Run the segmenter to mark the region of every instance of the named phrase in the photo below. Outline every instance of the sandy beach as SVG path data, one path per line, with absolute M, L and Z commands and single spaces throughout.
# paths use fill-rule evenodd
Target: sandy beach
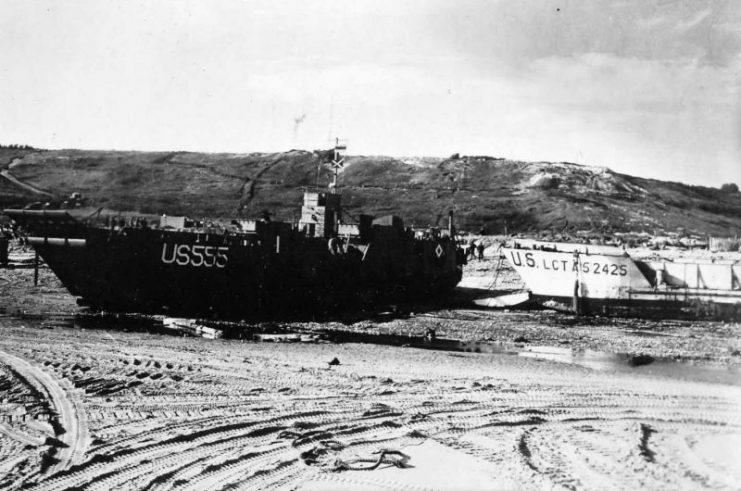
M 130 329 L 112 324 L 109 329 L 87 329 L 84 324 L 56 322 L 51 314 L 73 314 L 80 309 L 46 268 L 40 271 L 40 286 L 34 286 L 32 269 L 0 270 L 0 297 L 4 311 L 0 321 L 0 382 L 3 388 L 0 416 L 0 487 L 14 489 L 470 489 L 738 488 L 741 478 L 741 390 L 739 324 L 641 321 L 629 319 L 580 318 L 544 311 L 532 312 L 451 308 L 342 323 L 284 323 L 275 328 L 320 333 L 310 342 L 261 343 L 250 340 L 208 340 Z M 366 343 L 332 342 L 328 332 L 356 332 L 368 337 L 395 334 L 422 336 L 432 328 L 439 338 L 465 341 L 454 351 Z M 468 283 L 488 282 L 497 260 L 470 263 L 465 271 Z M 498 288 L 517 289 L 517 279 L 503 271 Z M 650 357 L 644 366 L 631 363 L 639 354 Z

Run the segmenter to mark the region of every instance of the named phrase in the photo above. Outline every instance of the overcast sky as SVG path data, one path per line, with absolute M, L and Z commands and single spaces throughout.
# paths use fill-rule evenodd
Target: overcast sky
M 325 148 L 334 135 L 348 139 L 350 154 L 425 155 L 482 154 L 527 160 L 567 161 L 609 167 L 618 172 L 717 187 L 726 182 L 741 183 L 741 1 L 599 0 L 352 0 L 68 1 L 3 0 L 0 18 L 0 142 L 62 148 L 219 151 L 238 152 Z

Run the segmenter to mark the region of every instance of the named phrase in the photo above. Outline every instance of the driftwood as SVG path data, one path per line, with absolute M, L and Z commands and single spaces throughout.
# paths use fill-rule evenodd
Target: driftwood
M 316 465 L 323 467 L 327 470 L 336 472 L 353 470 L 356 471 L 366 471 L 376 469 L 383 464 L 393 465 L 400 468 L 404 468 L 408 467 L 409 456 L 400 451 L 391 449 L 381 449 L 372 453 L 379 455 L 374 458 L 365 458 L 357 457 L 349 459 L 343 459 L 336 457 L 337 453 L 346 448 L 344 444 L 335 440 L 323 440 L 315 447 L 302 453 L 300 457 L 306 465 Z M 281 434 L 282 437 L 295 437 L 296 433 L 291 431 L 286 431 Z M 304 435 L 300 440 L 304 440 L 306 435 Z M 331 458 L 334 453 L 334 459 Z
M 410 457 L 402 452 L 397 450 L 384 449 L 372 453 L 379 454 L 376 459 L 358 458 L 349 460 L 335 459 L 333 471 L 355 470 L 366 471 L 377 469 L 382 464 L 390 464 L 400 468 L 406 468 Z M 358 466 L 352 465 L 358 463 L 369 463 L 372 465 L 366 466 Z M 399 456 L 402 458 L 386 458 L 391 455 Z

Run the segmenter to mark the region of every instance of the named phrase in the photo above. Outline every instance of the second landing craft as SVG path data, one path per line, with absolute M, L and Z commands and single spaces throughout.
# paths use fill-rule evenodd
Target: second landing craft
M 502 250 L 508 261 L 525 282 L 535 300 L 547 307 L 579 313 L 606 314 L 663 318 L 696 318 L 741 319 L 741 261 L 678 261 L 634 259 L 623 250 L 616 247 L 563 243 L 553 243 L 521 240 Z

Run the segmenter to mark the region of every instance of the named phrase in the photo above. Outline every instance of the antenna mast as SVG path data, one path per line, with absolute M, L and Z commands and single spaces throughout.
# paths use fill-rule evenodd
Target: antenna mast
M 333 173 L 333 180 L 329 186 L 332 193 L 336 193 L 337 181 L 338 175 L 340 171 L 344 166 L 345 161 L 345 157 L 344 153 L 347 147 L 346 141 L 335 137 L 335 146 L 333 150 L 332 159 L 329 163 L 332 167 Z

